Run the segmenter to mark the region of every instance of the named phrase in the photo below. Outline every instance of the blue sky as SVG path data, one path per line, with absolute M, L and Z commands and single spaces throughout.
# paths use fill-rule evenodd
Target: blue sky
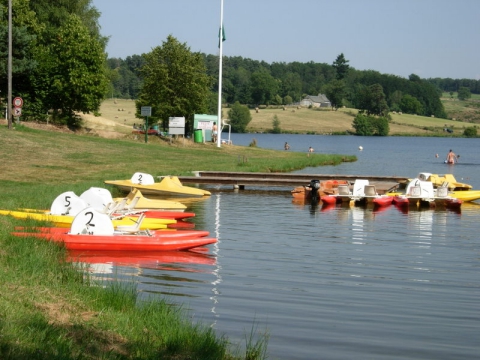
M 339 54 L 343 53 L 351 66 L 359 70 L 375 70 L 383 73 L 407 77 L 413 73 L 423 78 L 431 77 L 480 79 L 480 0 L 300 0 L 224 0 L 224 21 L 226 40 L 223 44 L 223 55 L 228 56 L 239 56 L 269 63 L 278 62 L 314 62 L 331 64 Z M 149 52 L 156 46 L 161 46 L 169 34 L 188 45 L 192 51 L 218 55 L 218 31 L 220 24 L 220 0 L 92 0 L 92 4 L 101 12 L 100 23 L 102 35 L 111 37 L 107 47 L 108 56 L 122 58 Z

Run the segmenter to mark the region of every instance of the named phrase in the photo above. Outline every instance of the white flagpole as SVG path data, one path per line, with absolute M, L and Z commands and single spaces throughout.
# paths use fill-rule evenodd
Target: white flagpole
M 221 143 L 222 121 L 222 72 L 223 52 L 222 54 L 223 46 L 223 0 L 221 0 L 220 22 L 219 43 L 219 73 L 218 96 L 218 105 L 217 128 L 217 147 L 221 147 Z

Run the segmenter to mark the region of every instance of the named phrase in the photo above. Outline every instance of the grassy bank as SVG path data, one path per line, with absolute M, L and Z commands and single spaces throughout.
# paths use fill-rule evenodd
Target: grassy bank
M 246 328 L 246 344 L 232 344 L 221 334 L 216 334 L 211 328 L 191 322 L 189 314 L 183 312 L 181 306 L 169 304 L 157 297 L 150 302 L 137 303 L 136 288 L 118 283 L 100 284 L 64 260 L 66 251 L 58 245 L 30 238 L 16 238 L 10 234 L 15 226 L 33 224 L 0 215 L 0 284 L 3 290 L 0 294 L 0 359 L 245 359 L 260 359 L 265 357 L 267 334 L 252 334 Z M 65 191 L 73 191 L 78 194 L 92 186 L 103 186 L 104 179 L 129 179 L 134 172 L 140 171 L 158 175 L 184 175 L 197 170 L 248 171 L 290 171 L 308 166 L 315 166 L 355 160 L 354 157 L 344 155 L 332 156 L 313 154 L 309 157 L 304 153 L 265 150 L 252 147 L 225 146 L 218 148 L 212 144 L 196 144 L 184 139 L 173 143 L 153 137 L 146 143 L 127 138 L 119 140 L 32 129 L 21 126 L 12 131 L 0 124 L 0 140 L 2 144 L 2 208 L 48 208 L 55 197 Z

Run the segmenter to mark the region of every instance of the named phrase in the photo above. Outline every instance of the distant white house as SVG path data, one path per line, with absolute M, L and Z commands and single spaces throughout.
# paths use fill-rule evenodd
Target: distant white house
M 316 96 L 309 95 L 300 101 L 300 105 L 303 106 L 308 107 L 312 106 L 313 107 L 328 107 L 332 106 L 328 98 L 323 94 L 319 94 Z

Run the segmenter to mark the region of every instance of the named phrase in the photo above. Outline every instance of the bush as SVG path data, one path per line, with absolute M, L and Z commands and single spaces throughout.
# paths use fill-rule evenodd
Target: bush
M 238 101 L 233 104 L 231 108 L 228 112 L 228 116 L 230 120 L 230 123 L 232 132 L 243 133 L 246 131 L 246 128 L 252 119 L 250 112 L 247 106 L 241 105 Z
M 465 128 L 463 135 L 467 137 L 477 137 L 477 129 L 474 125 L 474 127 L 469 127 Z
M 363 113 L 358 113 L 353 122 L 352 125 L 356 131 L 356 135 L 363 136 L 371 136 L 375 135 L 382 136 L 387 136 L 389 132 L 389 123 L 387 117 L 377 117 L 366 114 L 362 112 Z
M 280 134 L 281 132 L 280 124 L 280 120 L 279 120 L 277 115 L 274 115 L 272 123 L 273 127 L 272 129 L 272 133 L 276 134 Z

